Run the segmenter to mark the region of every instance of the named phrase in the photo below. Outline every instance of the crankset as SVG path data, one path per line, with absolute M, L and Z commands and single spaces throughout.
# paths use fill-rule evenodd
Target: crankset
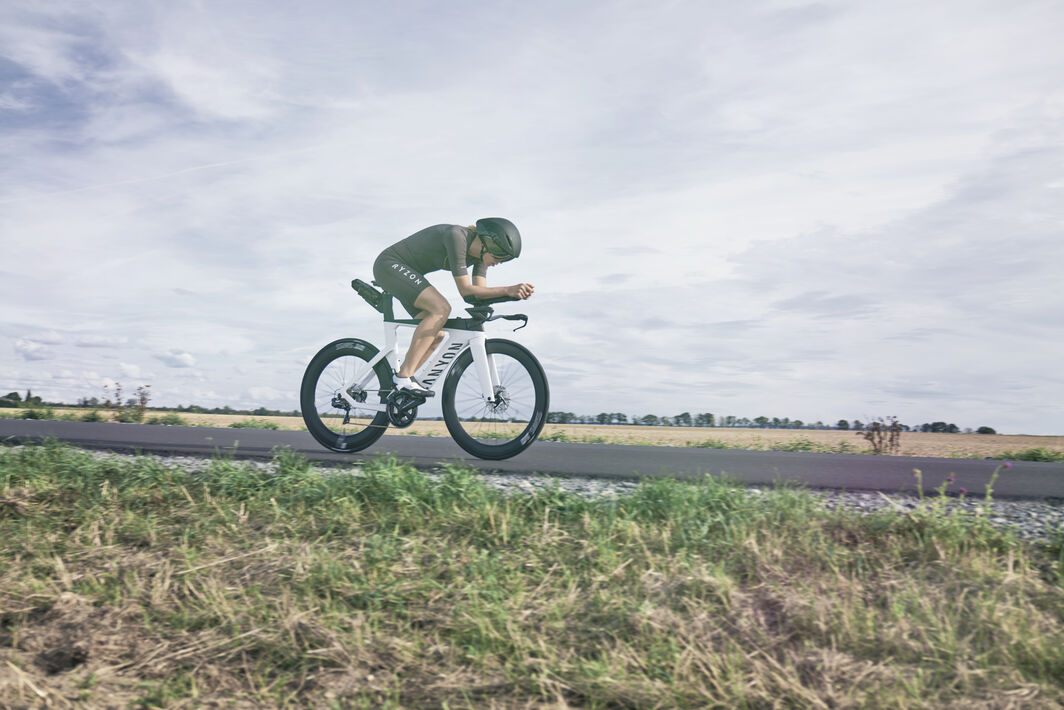
M 387 414 L 392 425 L 398 428 L 405 428 L 411 425 L 416 419 L 419 405 L 425 402 L 424 398 L 405 391 L 395 390 L 387 399 Z

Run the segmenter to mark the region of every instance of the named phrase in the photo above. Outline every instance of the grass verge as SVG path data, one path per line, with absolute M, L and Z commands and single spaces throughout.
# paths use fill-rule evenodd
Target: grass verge
M 1064 577 L 1061 547 L 1025 545 L 976 516 L 946 512 L 933 497 L 912 514 L 827 512 L 807 493 L 784 487 L 756 496 L 720 480 L 646 482 L 627 497 L 590 500 L 556 490 L 508 495 L 483 485 L 470 470 L 448 466 L 435 478 L 385 458 L 366 466 L 362 475 L 318 474 L 301 458 L 279 451 L 274 474 L 224 459 L 193 475 L 151 459 L 101 460 L 59 444 L 0 451 L 0 704 L 159 707 L 590 707 L 899 707 L 1057 707 L 1064 702 Z

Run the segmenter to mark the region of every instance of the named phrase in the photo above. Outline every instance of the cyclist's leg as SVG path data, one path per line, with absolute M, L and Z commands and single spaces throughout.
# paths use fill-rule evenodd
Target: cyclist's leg
M 437 289 L 430 285 L 420 293 L 414 303 L 418 312 L 415 317 L 421 321 L 414 332 L 406 355 L 397 374 L 400 377 L 409 378 L 422 366 L 438 345 L 443 336 L 441 331 L 450 315 L 450 304 Z
M 450 314 L 450 305 L 422 274 L 412 269 L 389 250 L 385 250 L 375 261 L 373 269 L 376 281 L 387 291 L 396 297 L 412 317 L 420 322 L 413 335 L 411 344 L 396 376 L 408 379 L 420 368 L 439 344 L 443 336 L 441 330 Z

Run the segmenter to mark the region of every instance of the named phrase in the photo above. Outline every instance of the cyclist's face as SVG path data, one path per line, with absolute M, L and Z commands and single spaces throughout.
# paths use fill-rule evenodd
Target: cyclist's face
M 498 257 L 489 252 L 485 251 L 483 254 L 482 259 L 485 267 L 490 267 L 510 260 L 508 258 L 504 258 Z
M 480 257 L 485 266 L 488 267 L 496 265 L 510 260 L 513 257 L 503 257 L 497 256 L 486 249 L 482 239 L 481 244 L 481 249 L 482 249 Z

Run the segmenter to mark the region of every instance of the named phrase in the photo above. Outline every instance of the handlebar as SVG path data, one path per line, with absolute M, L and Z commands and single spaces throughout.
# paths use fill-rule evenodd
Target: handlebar
M 521 321 L 523 324 L 514 330 L 518 330 L 526 326 L 528 321 L 528 316 L 523 314 L 501 315 L 495 315 L 491 305 L 497 303 L 518 301 L 522 299 L 507 296 L 503 296 L 489 299 L 480 299 L 473 296 L 468 296 L 462 299 L 473 306 L 466 309 L 472 318 L 484 322 L 498 320 Z

